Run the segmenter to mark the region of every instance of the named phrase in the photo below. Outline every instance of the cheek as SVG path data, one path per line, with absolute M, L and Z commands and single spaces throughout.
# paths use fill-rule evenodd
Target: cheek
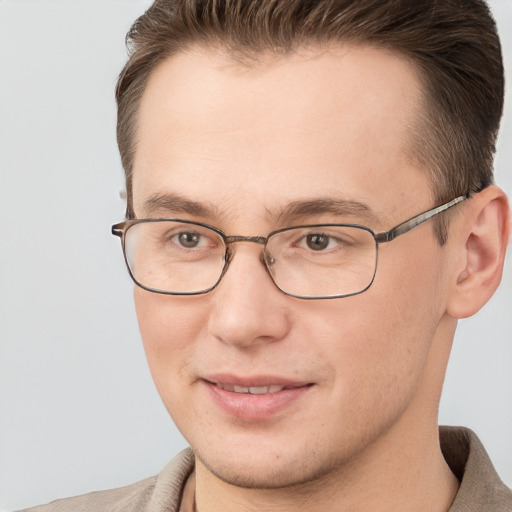
M 194 307 L 198 298 L 176 297 L 152 293 L 136 287 L 133 292 L 139 326 L 149 367 L 157 388 L 166 406 L 170 398 L 169 394 L 188 383 L 191 374 L 189 370 L 194 362 L 195 341 L 199 338 L 206 323 L 204 316 L 206 308 Z
M 419 257 L 410 266 L 394 262 L 386 268 L 382 265 L 373 286 L 363 294 L 343 299 L 343 304 L 329 304 L 328 321 L 317 321 L 317 337 L 319 345 L 329 346 L 329 363 L 335 367 L 338 385 L 334 397 L 341 403 L 358 403 L 363 407 L 384 413 L 383 404 L 388 404 L 390 408 L 404 408 L 420 385 L 429 361 L 430 350 L 442 313 L 442 300 L 439 296 L 441 276 L 435 272 L 418 273 L 417 268 L 423 267 Z M 318 318 L 326 313 L 326 304 L 322 312 L 319 307 Z
M 408 384 L 414 390 L 414 379 L 418 385 L 427 364 L 432 344 L 444 313 L 443 304 L 443 291 L 442 266 L 440 260 L 428 254 L 419 253 L 404 260 L 391 259 L 387 265 L 381 265 L 380 272 L 362 307 L 366 308 L 369 321 L 372 325 L 372 350 L 374 354 L 373 360 L 377 368 L 382 368 L 383 374 L 389 368 L 390 380 L 395 379 L 394 385 L 399 386 Z
M 322 360 L 326 368 L 333 368 L 333 402 L 345 404 L 363 404 L 371 408 L 381 401 L 384 395 L 391 399 L 400 394 L 399 389 L 411 388 L 411 381 L 420 375 L 428 352 L 428 336 L 421 332 L 422 339 L 418 339 L 420 334 L 404 327 L 407 322 L 403 308 L 398 307 L 398 303 L 391 305 L 389 300 L 383 305 L 381 301 L 373 301 L 367 297 L 363 300 L 354 298 L 346 299 L 348 303 L 344 313 L 339 310 L 326 321 L 325 312 L 316 324 L 318 328 L 311 331 L 317 350 L 317 360 Z M 316 323 L 310 316 L 308 325 L 304 324 L 305 330 Z

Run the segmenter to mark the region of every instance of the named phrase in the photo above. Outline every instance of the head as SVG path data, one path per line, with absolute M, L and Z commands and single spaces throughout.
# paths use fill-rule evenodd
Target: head
M 303 224 L 351 223 L 383 232 L 422 211 L 491 184 L 494 143 L 502 108 L 503 82 L 500 52 L 494 25 L 484 2 L 403 2 L 399 1 L 287 2 L 227 0 L 223 2 L 158 1 L 137 21 L 129 35 L 133 53 L 118 82 L 119 144 L 127 176 L 128 218 L 175 218 L 212 225 L 228 235 L 263 236 L 276 229 Z M 457 318 L 472 314 L 489 298 L 499 281 L 508 227 L 506 200 L 498 188 L 490 186 L 454 208 L 449 227 L 440 222 L 435 233 L 428 222 L 381 248 L 376 279 L 366 292 L 341 299 L 310 301 L 282 294 L 269 277 L 260 245 L 242 241 L 233 250 L 233 258 L 220 284 L 208 294 L 185 296 L 157 294 L 135 287 L 137 314 L 151 371 L 164 403 L 197 454 L 198 467 L 228 483 L 249 487 L 281 487 L 318 480 L 338 471 L 352 478 L 371 460 L 393 473 L 397 469 L 389 452 L 416 459 L 419 440 L 435 436 L 437 406 Z M 301 241 L 291 245 L 301 251 Z

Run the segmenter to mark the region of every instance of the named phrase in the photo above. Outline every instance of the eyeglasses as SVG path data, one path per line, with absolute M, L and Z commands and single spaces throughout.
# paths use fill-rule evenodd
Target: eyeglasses
M 284 294 L 303 299 L 325 299 L 345 297 L 361 293 L 370 287 L 374 279 L 377 266 L 379 244 L 389 242 L 468 198 L 466 194 L 409 219 L 386 232 L 376 233 L 367 227 L 353 224 L 318 224 L 287 227 L 272 232 L 265 237 L 257 236 L 229 236 L 213 226 L 187 220 L 154 218 L 129 220 L 112 226 L 112 234 L 121 238 L 123 251 L 128 270 L 134 282 L 143 289 L 157 293 L 175 295 L 194 295 L 207 293 L 216 287 L 226 272 L 233 257 L 232 245 L 241 242 L 263 244 L 262 261 L 275 284 Z

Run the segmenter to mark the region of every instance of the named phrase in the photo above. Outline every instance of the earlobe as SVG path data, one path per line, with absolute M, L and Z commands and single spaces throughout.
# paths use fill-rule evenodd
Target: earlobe
M 468 203 L 462 218 L 458 219 L 455 237 L 455 243 L 459 246 L 458 252 L 463 255 L 458 261 L 454 272 L 453 287 L 450 294 L 447 314 L 455 318 L 466 318 L 479 311 L 491 297 L 500 283 L 510 232 L 510 212 L 507 198 L 503 191 L 495 186 L 490 186 L 474 196 Z

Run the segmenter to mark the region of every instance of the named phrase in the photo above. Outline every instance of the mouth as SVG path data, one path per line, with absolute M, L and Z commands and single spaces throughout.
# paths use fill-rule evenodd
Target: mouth
M 309 392 L 314 385 L 313 383 L 292 381 L 275 377 L 240 378 L 226 375 L 213 377 L 203 380 L 214 403 L 223 413 L 236 418 L 250 421 L 263 420 L 279 417 L 287 411 L 293 411 Z

